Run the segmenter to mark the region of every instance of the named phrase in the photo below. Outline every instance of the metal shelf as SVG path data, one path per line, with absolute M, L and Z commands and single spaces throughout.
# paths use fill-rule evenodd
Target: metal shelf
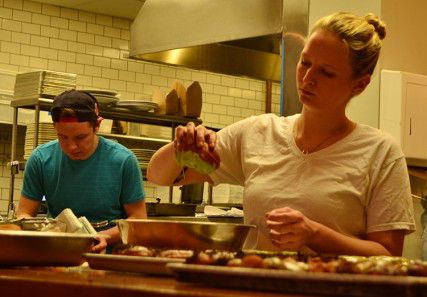
M 157 115 L 150 112 L 136 111 L 115 107 L 107 107 L 100 105 L 99 108 L 100 115 L 104 118 L 127 121 L 162 126 L 170 127 L 178 125 L 184 125 L 190 121 L 194 122 L 196 124 L 202 123 L 202 120 L 198 118 L 183 117 L 179 116 L 161 115 Z M 35 109 L 38 105 L 40 110 L 50 111 L 54 99 L 38 98 L 32 99 L 24 99 L 12 100 L 10 106 L 18 108 Z

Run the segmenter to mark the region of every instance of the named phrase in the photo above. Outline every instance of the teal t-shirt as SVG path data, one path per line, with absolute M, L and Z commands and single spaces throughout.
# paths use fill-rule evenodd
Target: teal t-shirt
M 41 145 L 35 149 L 29 158 L 25 168 L 22 195 L 30 199 L 40 201 L 45 196 L 49 211 L 49 216 L 55 217 L 66 208 L 70 208 L 77 217 L 84 216 L 91 222 L 97 222 L 105 220 L 109 221 L 126 217 L 123 205 L 143 200 L 145 196 L 141 171 L 135 155 L 128 149 L 122 145 L 99 136 L 99 141 L 96 151 L 86 160 L 71 160 L 63 153 L 57 140 Z

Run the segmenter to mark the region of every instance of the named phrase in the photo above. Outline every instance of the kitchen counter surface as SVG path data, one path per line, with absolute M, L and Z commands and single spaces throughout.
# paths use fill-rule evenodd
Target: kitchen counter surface
M 95 297 L 100 296 L 104 297 L 113 296 L 118 296 L 122 297 L 131 296 L 180 296 L 229 297 L 247 296 L 250 297 L 272 297 L 279 296 L 296 297 L 304 295 L 287 294 L 287 295 L 253 291 L 224 289 L 206 287 L 188 283 L 179 282 L 171 277 L 159 277 L 133 273 L 126 273 L 98 270 L 94 270 L 84 266 L 77 267 L 34 267 L 0 268 L 0 291 L 1 295 L 10 297 L 17 296 L 29 296 L 34 297 L 59 296 L 63 297 L 88 296 Z

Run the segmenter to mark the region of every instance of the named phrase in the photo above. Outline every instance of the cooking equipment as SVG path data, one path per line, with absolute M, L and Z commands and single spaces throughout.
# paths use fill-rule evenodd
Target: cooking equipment
M 33 218 L 25 218 L 0 221 L 0 226 L 6 224 L 13 224 L 18 226 L 23 230 L 34 231 L 49 230 L 55 227 L 57 220 L 45 217 L 35 217 Z
M 416 296 L 424 296 L 427 289 L 427 281 L 424 277 L 402 276 L 366 275 L 340 274 L 336 273 L 279 271 L 281 270 L 215 266 L 175 263 L 167 264 L 167 267 L 172 270 L 174 274 L 179 281 L 190 282 L 202 285 L 218 287 L 225 287 L 239 289 L 270 291 L 285 293 L 290 293 L 329 296 L 359 296 L 370 297 L 385 296 L 389 297 Z
M 186 203 L 192 203 L 199 204 L 203 202 L 204 187 L 204 183 L 197 183 L 199 184 L 194 184 L 184 185 L 180 187 L 181 191 L 181 202 Z
M 165 267 L 169 263 L 181 263 L 185 261 L 185 259 L 173 258 L 151 257 L 132 256 L 120 255 L 101 254 L 86 253 L 82 256 L 87 260 L 89 266 L 93 269 L 110 270 L 117 271 L 143 273 L 158 275 L 170 275 L 173 273 Z
M 180 203 L 182 204 L 172 203 L 161 203 L 161 198 L 155 198 L 156 202 L 146 202 L 147 215 L 150 216 L 187 216 L 194 217 L 197 206 L 196 204 Z M 151 198 L 147 198 L 147 200 L 149 199 Z
M 76 266 L 83 263 L 82 254 L 88 252 L 95 241 L 94 235 L 56 232 L 22 231 L 4 231 L 0 230 L 0 266 Z
M 191 249 L 196 250 L 215 249 L 230 250 L 236 251 L 241 250 L 248 234 L 251 229 L 255 229 L 255 226 L 251 225 L 224 223 L 200 222 L 179 221 L 167 220 L 146 220 L 127 219 L 125 220 L 117 220 L 122 240 L 124 244 L 139 245 L 161 248 Z
M 184 204 L 168 203 L 150 202 L 146 202 L 147 214 L 149 216 L 188 216 L 193 217 L 195 216 L 195 212 L 197 205 L 195 204 Z
M 215 0 L 182 1 L 170 0 L 146 0 L 131 25 L 131 37 L 130 57 L 147 61 L 236 76 L 250 77 L 260 80 L 281 82 L 281 115 L 291 115 L 301 110 L 294 78 L 296 65 L 298 61 L 304 39 L 308 32 L 310 4 L 308 0 Z

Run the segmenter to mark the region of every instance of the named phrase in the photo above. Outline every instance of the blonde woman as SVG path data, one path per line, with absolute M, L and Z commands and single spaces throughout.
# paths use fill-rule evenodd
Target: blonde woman
M 369 83 L 380 53 L 381 41 L 385 36 L 385 26 L 377 17 L 371 14 L 362 17 L 347 13 L 335 13 L 319 20 L 314 26 L 304 47 L 298 64 L 296 77 L 299 99 L 303 106 L 301 114 L 285 117 L 268 114 L 251 117 L 226 127 L 216 134 L 202 126 L 195 127 L 193 123 L 176 128 L 175 145 L 169 143 L 154 155 L 149 165 L 148 178 L 153 182 L 164 185 L 172 184 L 183 169 L 176 161 L 175 154 L 184 144 L 202 147 L 205 142 L 221 157 L 221 166 L 211 173 L 203 175 L 190 168 L 176 184 L 186 184 L 206 181 L 213 184 L 226 183 L 241 185 L 245 187 L 243 201 L 245 223 L 257 225 L 258 229 L 247 240 L 247 247 L 268 250 L 297 250 L 308 249 L 320 253 L 363 255 L 401 255 L 405 234 L 414 231 L 413 209 L 405 159 L 401 150 L 391 137 L 374 128 L 351 121 L 346 115 L 346 106 L 353 97 L 363 92 Z

